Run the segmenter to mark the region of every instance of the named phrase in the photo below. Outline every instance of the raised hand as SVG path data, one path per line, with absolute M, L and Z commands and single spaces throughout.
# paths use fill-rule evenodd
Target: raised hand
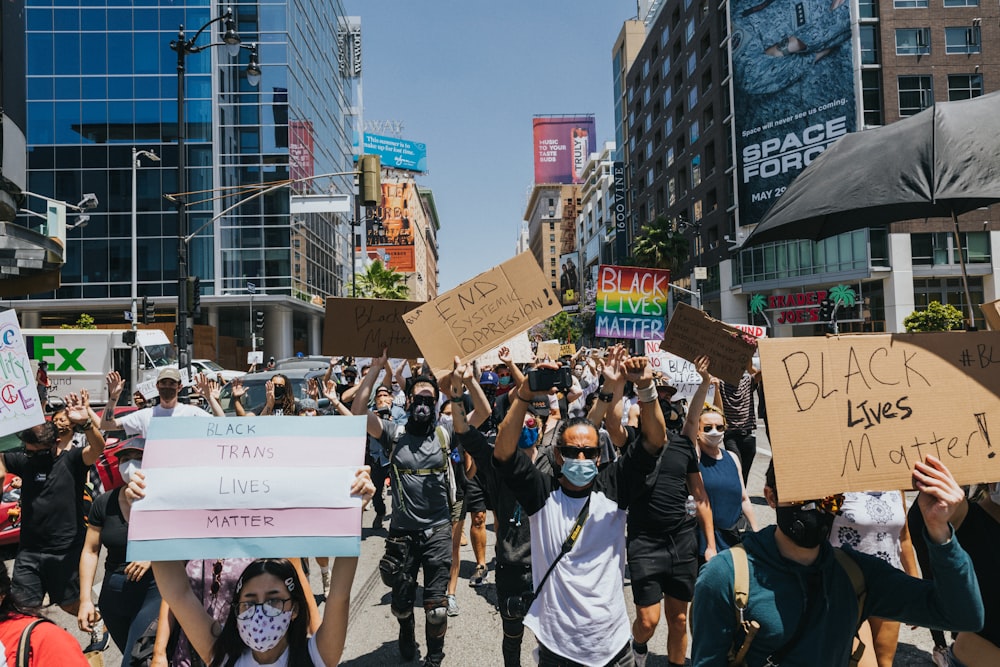
M 307 396 L 310 398 L 317 401 L 319 400 L 319 385 L 318 381 L 315 377 L 313 378 L 308 378 L 307 383 L 307 390 L 306 388 Z
M 964 493 L 946 466 L 936 457 L 927 454 L 924 461 L 917 461 L 914 465 L 912 480 L 915 488 L 921 492 L 917 500 L 923 515 L 928 536 L 936 543 L 941 544 L 947 541 L 951 536 L 950 521 L 957 510 L 965 500 Z
M 237 378 L 231 381 L 231 394 L 234 399 L 240 400 L 246 394 L 247 390 L 244 386 L 241 378 Z
M 362 508 L 366 507 L 374 496 L 375 492 L 375 487 L 371 479 L 369 466 L 363 466 L 357 470 L 351 485 L 351 496 L 360 496 L 362 500 Z
M 647 386 L 652 380 L 652 368 L 647 357 L 640 356 L 630 357 L 624 361 L 623 367 L 627 379 L 637 385 Z
M 265 383 L 265 402 L 268 407 L 273 407 L 275 401 L 274 386 L 272 380 L 267 380 Z
M 109 397 L 116 400 L 120 395 L 124 389 L 125 385 L 125 381 L 117 371 L 111 371 L 106 376 L 106 381 Z
M 498 351 L 498 356 L 499 360 L 505 364 L 510 364 L 512 361 L 512 356 L 510 350 L 508 346 L 501 346 Z

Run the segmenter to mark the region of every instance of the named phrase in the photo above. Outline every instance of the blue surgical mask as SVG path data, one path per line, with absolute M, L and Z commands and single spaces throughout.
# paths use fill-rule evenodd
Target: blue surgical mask
M 502 376 L 499 378 L 499 382 L 500 386 L 507 386 L 510 384 L 511 378 L 508 376 Z
M 530 448 L 537 443 L 539 434 L 537 428 L 533 428 L 523 425 L 521 434 L 519 438 L 518 445 L 519 448 L 526 449 Z
M 596 476 L 598 471 L 595 461 L 590 459 L 571 459 L 564 462 L 561 469 L 563 475 L 571 485 L 578 487 L 584 487 L 590 484 Z

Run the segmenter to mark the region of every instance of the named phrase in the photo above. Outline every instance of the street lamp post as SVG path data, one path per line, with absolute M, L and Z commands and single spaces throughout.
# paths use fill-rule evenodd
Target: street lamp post
M 133 146 L 132 151 L 131 178 L 131 253 L 132 257 L 131 276 L 131 327 L 134 332 L 137 328 L 138 315 L 137 308 L 137 268 L 138 264 L 137 245 L 137 171 L 141 163 L 141 158 L 145 157 L 153 162 L 159 162 L 160 158 L 153 152 L 144 150 L 139 151 Z
M 178 151 L 177 170 L 178 192 L 182 195 L 186 192 L 186 156 L 185 151 L 186 127 L 184 110 L 185 92 L 185 60 L 188 55 L 216 46 L 226 46 L 231 57 L 239 52 L 240 44 L 232 9 L 228 8 L 224 14 L 207 22 L 190 39 L 186 38 L 183 23 L 179 27 L 177 39 L 170 42 L 170 48 L 177 52 L 177 98 L 178 108 L 177 147 Z M 187 307 L 188 249 L 185 239 L 188 235 L 188 225 L 185 202 L 183 196 L 177 198 L 178 256 L 178 296 L 176 337 L 179 367 L 188 369 L 190 377 L 190 359 L 187 321 L 188 317 Z M 196 45 L 197 38 L 208 28 L 217 22 L 224 22 L 225 30 L 222 41 L 201 46 Z M 247 69 L 248 77 L 260 75 L 256 60 L 256 45 L 251 50 L 251 60 Z

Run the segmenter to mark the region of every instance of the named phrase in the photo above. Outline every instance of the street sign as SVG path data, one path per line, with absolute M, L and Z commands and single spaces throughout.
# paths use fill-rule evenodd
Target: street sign
M 248 282 L 247 285 L 247 289 L 250 294 L 255 294 L 256 290 L 256 286 L 255 283 L 252 283 Z
M 132 312 L 130 311 L 123 311 L 125 321 L 130 322 L 133 320 Z

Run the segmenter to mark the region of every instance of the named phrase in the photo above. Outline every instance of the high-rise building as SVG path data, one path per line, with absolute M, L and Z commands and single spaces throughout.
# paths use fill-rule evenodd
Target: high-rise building
M 178 182 L 178 54 L 169 46 L 183 24 L 185 40 L 225 10 L 209 0 L 191 0 L 182 4 L 163 0 L 135 3 L 27 0 L 28 188 L 34 192 L 72 201 L 82 193 L 96 193 L 101 205 L 85 229 L 71 231 L 60 288 L 18 303 L 23 323 L 42 326 L 74 320 L 82 310 L 102 323 L 120 323 L 129 306 L 131 262 L 138 262 L 138 295 L 151 297 L 164 326 L 173 324 L 178 291 L 178 213 L 165 195 L 176 194 L 187 204 L 189 275 L 200 277 L 202 315 L 195 323 L 215 325 L 220 361 L 244 364 L 243 348 L 249 349 L 248 283 L 255 285 L 254 307 L 265 312 L 264 349 L 275 356 L 320 352 L 323 297 L 343 294 L 351 272 L 350 215 L 342 213 L 291 213 L 293 195 L 353 192 L 351 69 L 359 65 L 360 30 L 337 32 L 345 13 L 341 0 L 269 3 L 240 0 L 231 3 L 235 26 L 217 20 L 198 37 L 197 47 L 220 42 L 226 27 L 234 27 L 242 41 L 239 47 L 208 48 L 182 58 L 185 69 L 186 166 L 184 182 Z M 142 162 L 137 169 L 137 191 L 131 191 L 132 147 L 157 153 L 160 163 Z M 137 203 L 138 256 L 130 256 L 132 195 Z M 259 56 L 259 81 L 247 73 L 252 55 Z M 298 182 L 255 196 L 266 186 L 292 179 Z
M 818 320 L 816 301 L 835 287 L 851 294 L 855 304 L 839 312 L 840 331 L 902 331 L 904 316 L 936 299 L 968 311 L 960 277 L 959 254 L 967 261 L 972 305 L 1000 298 L 1000 272 L 992 248 L 1000 242 L 1000 206 L 977 210 L 960 217 L 960 243 L 956 244 L 950 220 L 921 219 L 870 227 L 817 242 L 793 240 L 739 250 L 740 244 L 793 179 L 820 151 L 845 133 L 875 127 L 918 112 L 938 101 L 965 99 L 1000 89 L 1000 23 L 996 5 L 980 7 L 980 0 L 898 0 L 888 4 L 862 0 L 855 17 L 851 2 L 822 6 L 831 16 L 801 14 L 797 22 L 820 21 L 796 35 L 795 4 L 671 0 L 653 3 L 645 18 L 646 36 L 625 78 L 622 152 L 628 184 L 630 231 L 642 235 L 642 226 L 665 224 L 691 241 L 682 276 L 672 277 L 675 283 L 700 291 L 705 309 L 726 321 L 774 325 L 773 336 L 825 334 L 826 326 Z M 703 267 L 708 279 L 695 280 L 696 267 Z M 815 50 L 802 55 L 808 35 Z
M 581 188 L 581 206 L 577 216 L 577 238 L 578 260 L 576 264 L 581 270 L 581 289 L 584 295 L 591 288 L 599 265 L 603 263 L 612 263 L 613 250 L 615 242 L 616 222 L 614 207 L 614 171 L 616 148 L 615 142 L 605 142 L 601 151 L 592 153 L 584 169 L 584 181 Z
M 543 272 L 549 278 L 551 288 L 558 294 L 564 307 L 574 309 L 579 300 L 577 290 L 569 287 L 570 274 L 566 262 L 572 258 L 576 266 L 576 219 L 581 203 L 579 185 L 554 183 L 556 184 L 536 184 L 531 193 L 523 218 L 527 223 L 530 249 Z

